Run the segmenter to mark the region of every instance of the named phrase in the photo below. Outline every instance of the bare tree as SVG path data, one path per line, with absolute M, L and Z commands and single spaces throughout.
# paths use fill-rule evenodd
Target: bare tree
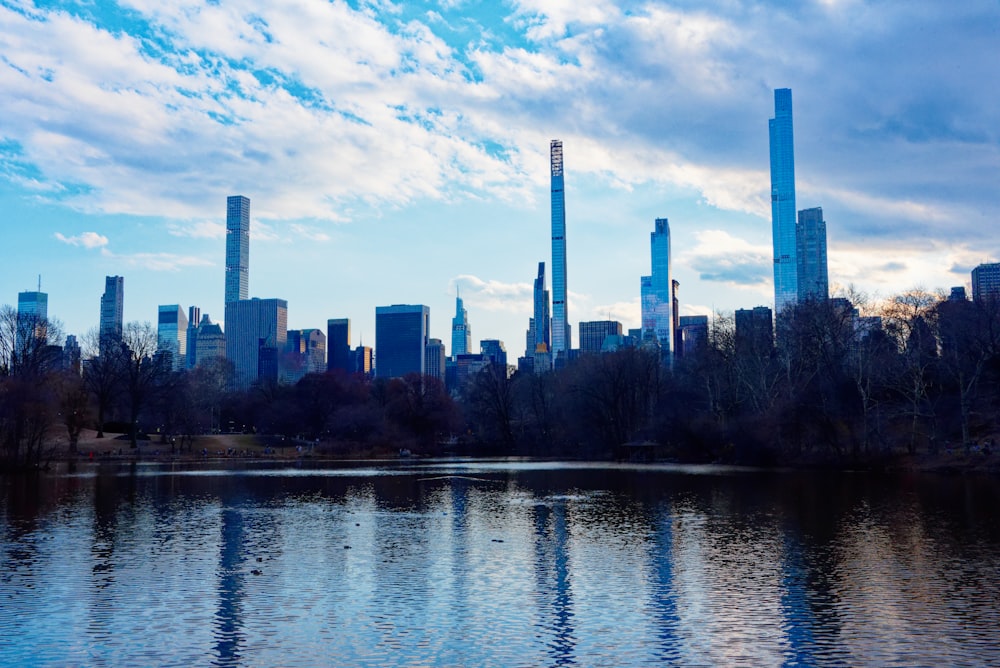
M 103 438 L 105 423 L 116 401 L 122 392 L 121 371 L 122 359 L 122 348 L 120 344 L 110 340 L 102 342 L 98 329 L 94 328 L 88 331 L 83 338 L 83 352 L 84 356 L 83 373 L 84 385 L 94 400 L 96 407 L 96 438 Z
M 168 356 L 156 354 L 157 348 L 157 332 L 149 322 L 129 322 L 124 326 L 120 346 L 120 357 L 122 386 L 128 403 L 130 430 L 130 443 L 132 448 L 137 448 L 138 424 L 140 414 L 150 403 L 169 377 L 171 370 L 171 361 Z

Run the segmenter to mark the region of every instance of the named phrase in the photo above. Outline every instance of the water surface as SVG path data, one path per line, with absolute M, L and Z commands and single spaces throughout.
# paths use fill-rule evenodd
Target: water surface
M 560 666 L 697 665 L 977 665 L 1000 663 L 1000 493 L 995 479 L 770 473 L 707 467 L 626 466 L 509 461 L 412 461 L 329 466 L 274 464 L 94 464 L 35 478 L 0 478 L 0 665 Z

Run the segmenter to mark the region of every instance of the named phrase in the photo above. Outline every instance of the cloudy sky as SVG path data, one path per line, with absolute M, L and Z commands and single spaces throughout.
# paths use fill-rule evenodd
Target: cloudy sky
M 125 320 L 155 320 L 157 304 L 197 305 L 220 321 L 223 314 L 225 196 L 239 193 L 252 199 L 251 296 L 287 298 L 290 328 L 324 327 L 327 318 L 351 317 L 353 344 L 374 344 L 374 306 L 418 302 L 431 306 L 432 335 L 449 342 L 456 289 L 466 300 L 474 339 L 502 338 L 512 358 L 522 353 L 537 262 L 550 260 L 548 145 L 553 137 L 564 141 L 571 323 L 593 319 L 618 318 L 628 328 L 639 324 L 639 276 L 649 272 L 649 235 L 656 217 L 670 218 L 674 275 L 681 284 L 682 313 L 693 314 L 772 304 L 767 121 L 773 114 L 773 88 L 793 89 L 798 208 L 822 206 L 827 222 L 831 282 L 885 296 L 917 286 L 933 289 L 968 283 L 971 267 L 1000 257 L 1000 7 L 997 0 L 870 2 L 860 0 L 774 1 L 457 0 L 394 2 L 387 0 L 141 0 L 64 2 L 0 0 L 0 205 L 5 254 L 0 263 L 0 303 L 16 304 L 17 292 L 35 288 L 40 273 L 52 316 L 78 335 L 97 325 L 104 275 L 125 275 Z

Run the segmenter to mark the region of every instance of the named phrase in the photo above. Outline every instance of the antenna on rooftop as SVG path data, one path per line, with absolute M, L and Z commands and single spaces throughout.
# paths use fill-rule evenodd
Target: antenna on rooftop
M 41 274 L 39 274 L 38 277 L 38 292 L 41 292 Z

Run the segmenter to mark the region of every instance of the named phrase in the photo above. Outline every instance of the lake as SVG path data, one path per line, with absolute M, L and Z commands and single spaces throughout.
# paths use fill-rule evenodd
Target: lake
M 0 478 L 0 665 L 345 666 L 1000 665 L 1000 481 L 992 478 L 752 471 L 728 468 L 513 461 L 403 461 L 328 464 L 279 462 L 93 463 L 33 477 Z

